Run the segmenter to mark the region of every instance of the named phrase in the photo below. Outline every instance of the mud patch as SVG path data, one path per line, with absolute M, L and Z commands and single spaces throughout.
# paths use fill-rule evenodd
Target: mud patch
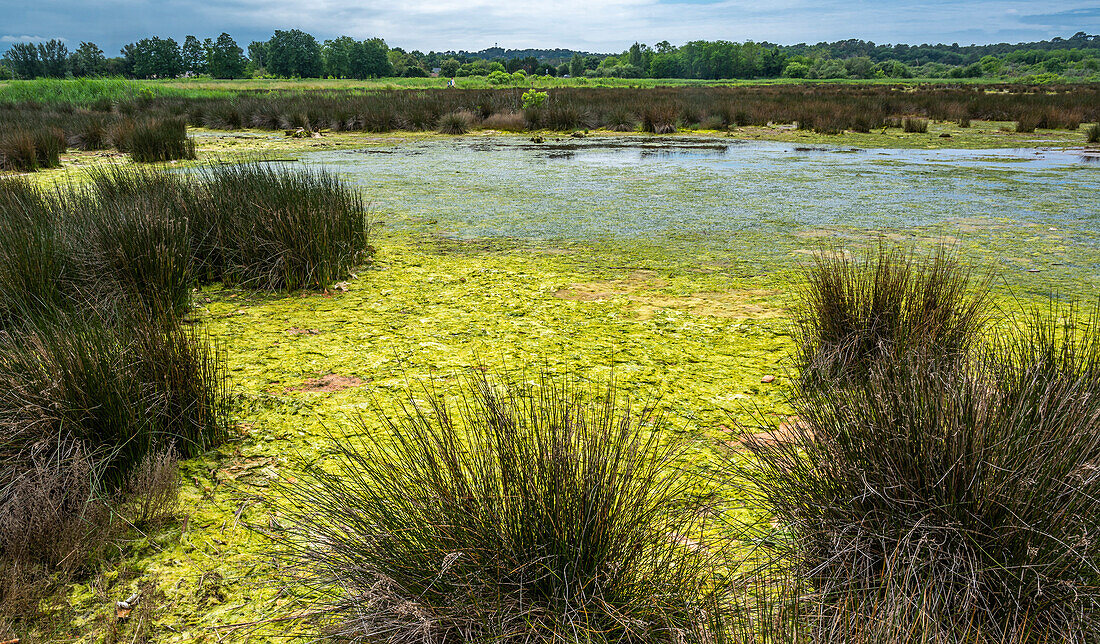
M 344 389 L 361 386 L 366 383 L 361 379 L 353 376 L 340 375 L 333 373 L 329 373 L 317 378 L 312 378 L 308 379 L 299 387 L 288 388 L 287 391 L 304 392 L 316 392 L 323 393 L 339 391 Z
M 306 329 L 295 327 L 291 327 L 286 331 L 289 335 L 293 336 L 302 335 L 317 335 L 321 332 L 317 329 Z

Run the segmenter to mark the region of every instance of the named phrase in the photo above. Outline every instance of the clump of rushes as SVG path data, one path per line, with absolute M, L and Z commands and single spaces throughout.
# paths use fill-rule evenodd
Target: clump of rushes
M 67 293 L 71 292 L 74 275 L 74 259 L 66 249 L 61 227 L 63 208 L 24 178 L 2 178 L 0 182 L 0 329 L 37 307 L 60 307 L 64 305 Z
M 27 172 L 60 166 L 60 155 L 66 148 L 64 133 L 59 128 L 49 127 L 38 127 L 30 130 L 18 129 L 0 133 L 0 170 Z
M 291 583 L 327 616 L 327 632 L 346 641 L 419 642 L 482 641 L 511 642 L 680 642 L 698 632 L 705 575 L 705 548 L 699 547 L 700 505 L 689 500 L 690 478 L 674 465 L 677 453 L 663 430 L 663 418 L 651 407 L 635 408 L 617 401 L 610 386 L 592 392 L 543 374 L 536 384 L 513 381 L 499 386 L 483 375 L 468 379 L 466 397 L 454 408 L 432 391 L 424 404 L 413 399 L 396 417 L 382 417 L 384 432 L 361 426 L 354 440 L 346 436 L 333 443 L 334 462 L 309 464 L 304 474 L 286 482 L 273 503 L 281 526 L 276 550 Z
M 197 456 L 225 438 L 228 417 L 224 373 L 224 357 L 208 347 L 205 337 L 176 323 L 148 316 L 145 312 L 121 313 L 111 320 L 94 313 L 76 315 L 55 311 L 8 330 L 0 339 L 0 445 L 0 459 L 15 462 L 34 447 L 62 439 L 77 440 L 96 465 L 103 482 L 113 489 L 122 485 L 131 469 L 140 463 L 152 446 L 174 443 L 182 456 Z
M 467 133 L 472 125 L 472 119 L 470 114 L 465 112 L 456 111 L 447 113 L 442 116 L 439 121 L 439 132 L 443 134 L 460 135 Z
M 228 283 L 269 290 L 326 289 L 345 278 L 369 253 L 369 226 L 362 197 L 358 191 L 345 185 L 333 174 L 323 170 L 293 169 L 269 164 L 244 164 L 206 169 L 203 174 L 201 207 L 191 224 L 195 236 L 194 247 L 200 252 L 213 252 L 215 256 L 198 256 L 199 265 L 220 265 L 220 278 Z
M 195 159 L 195 143 L 186 135 L 186 120 L 179 118 L 154 118 L 138 122 L 128 134 L 127 150 L 135 162 L 162 162 L 180 159 Z
M 913 117 L 905 117 L 902 121 L 902 128 L 904 132 L 911 133 L 926 133 L 928 130 L 929 120 L 925 118 Z
M 1092 642 L 1100 612 L 1100 546 L 1093 537 L 1100 526 L 1100 341 L 1096 314 L 1085 324 L 1065 324 L 1065 311 L 1033 316 L 1023 327 L 949 369 L 914 353 L 876 364 L 863 380 L 795 391 L 792 402 L 798 422 L 747 442 L 754 458 L 737 469 L 755 485 L 756 501 L 773 514 L 777 526 L 764 542 L 775 548 L 778 560 L 796 572 L 812 595 L 802 610 L 815 641 L 1021 642 Z
M 1086 136 L 1087 142 L 1091 144 L 1096 143 L 1100 143 L 1100 124 L 1093 124 L 1086 129 Z
M 821 251 L 806 272 L 806 281 L 800 292 L 800 307 L 795 319 L 795 336 L 798 344 L 795 361 L 805 387 L 817 382 L 827 384 L 836 379 L 859 379 L 871 371 L 875 365 L 909 353 L 918 353 L 936 361 L 954 361 L 966 355 L 976 345 L 989 319 L 988 280 L 977 280 L 942 246 L 929 258 L 919 258 L 902 250 L 880 246 L 876 252 L 859 261 L 837 251 Z
M 1045 126 L 1045 118 L 1043 114 L 1037 111 L 1021 113 L 1016 122 L 1015 131 L 1022 133 L 1033 133 L 1036 129 Z
M 642 111 L 642 131 L 658 134 L 663 134 L 674 133 L 676 129 L 675 121 L 677 114 L 676 108 L 671 106 L 660 106 L 653 105 L 645 107 Z

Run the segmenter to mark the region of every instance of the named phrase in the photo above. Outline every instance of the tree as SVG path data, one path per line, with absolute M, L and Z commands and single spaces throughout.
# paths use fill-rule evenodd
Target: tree
M 367 78 L 386 77 L 394 75 L 394 71 L 388 57 L 389 48 L 382 38 L 373 38 L 361 42 L 361 57 L 356 63 L 362 67 L 355 67 L 356 78 Z
M 267 42 L 253 41 L 248 45 L 248 56 L 253 67 L 257 69 L 264 68 L 266 67 L 266 56 Z
M 461 64 L 456 58 L 448 58 L 442 62 L 440 66 L 440 75 L 444 77 L 454 77 L 456 74 Z
M 179 76 L 183 70 L 183 62 L 179 46 L 173 38 L 162 39 L 157 37 L 143 39 L 123 49 L 123 55 L 132 60 L 132 75 L 139 78 L 173 78 Z
M 324 67 L 320 46 L 312 35 L 293 28 L 288 31 L 276 30 L 273 36 L 267 43 L 265 50 L 265 66 L 268 72 L 285 77 L 321 77 Z
M 37 46 L 32 43 L 14 43 L 5 54 L 4 59 L 17 78 L 26 79 L 32 79 L 42 75 L 42 67 Z
M 326 40 L 322 47 L 322 54 L 324 65 L 324 75 L 339 78 L 349 78 L 353 76 L 352 67 L 352 61 L 356 56 L 356 50 L 360 44 L 352 38 L 347 36 L 343 36 L 333 40 Z
M 644 63 L 642 50 L 642 46 L 637 41 L 630 47 L 627 62 L 627 64 L 632 65 L 639 68 L 643 67 Z
M 50 78 L 65 78 L 69 72 L 69 53 L 67 48 L 60 39 L 52 39 L 38 45 L 38 54 L 41 65 L 41 74 Z
M 203 74 L 208 72 L 208 60 L 206 47 L 193 35 L 187 35 L 181 50 L 182 64 L 184 71 L 194 74 Z
M 584 58 L 581 57 L 579 53 L 574 53 L 569 64 L 569 72 L 571 76 L 576 77 L 584 76 L 585 64 Z
M 244 76 L 246 60 L 243 55 L 243 51 L 228 33 L 222 32 L 211 48 L 207 67 L 212 77 L 222 79 L 239 78 Z
M 88 77 L 101 76 L 107 74 L 107 61 L 102 50 L 92 42 L 81 42 L 77 50 L 70 55 L 70 67 L 74 77 Z

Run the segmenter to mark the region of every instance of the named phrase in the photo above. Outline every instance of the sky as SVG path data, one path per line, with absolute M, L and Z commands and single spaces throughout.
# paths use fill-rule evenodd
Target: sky
M 493 0 L 37 0 L 0 0 L 0 52 L 15 42 L 61 38 L 74 50 L 82 40 L 95 42 L 110 56 L 117 55 L 121 46 L 147 36 L 173 37 L 180 43 L 186 34 L 215 38 L 225 30 L 245 49 L 251 40 L 266 40 L 275 29 L 301 28 L 322 40 L 342 35 L 384 38 L 390 46 L 424 51 L 478 50 L 497 45 L 507 48 L 564 48 L 603 53 L 623 52 L 634 41 L 652 44 L 665 40 L 677 45 L 690 40 L 768 41 L 781 44 L 808 43 L 856 38 L 881 43 L 960 43 L 1023 42 L 1070 36 L 1075 32 L 1100 33 L 1100 4 L 1095 0 L 1036 1 L 1032 0 L 547 0 L 536 2 Z

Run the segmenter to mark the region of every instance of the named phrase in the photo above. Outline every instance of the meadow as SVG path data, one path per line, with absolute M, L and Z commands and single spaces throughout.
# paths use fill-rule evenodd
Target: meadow
M 1089 87 L 1034 94 L 945 89 L 921 92 L 799 87 L 793 90 L 651 90 L 649 110 L 671 109 L 675 134 L 646 133 L 645 104 L 627 109 L 628 132 L 612 131 L 616 95 L 576 90 L 553 108 L 596 120 L 511 133 L 489 121 L 520 98 L 510 91 L 433 95 L 359 94 L 119 97 L 100 117 L 162 120 L 186 153 L 144 164 L 130 151 L 58 149 L 55 167 L 0 179 L 1 358 L 9 391 L 39 391 L 32 408 L 16 396 L 0 397 L 1 458 L 18 477 L 3 480 L 0 518 L 0 633 L 26 642 L 443 641 L 1024 642 L 1095 641 L 1099 552 L 1085 537 L 1095 529 L 1100 323 L 1092 307 L 1100 285 L 1097 171 L 1085 129 L 1096 120 Z M 13 517 L 30 502 L 43 516 L 59 507 L 68 549 L 17 550 Z M 399 115 L 394 132 L 332 127 L 338 113 L 387 108 Z M 409 128 L 403 119 L 421 107 L 440 117 L 465 109 L 465 137 Z M 872 105 L 873 132 L 795 126 L 800 118 L 846 118 Z M 1037 108 L 1057 121 L 1019 132 L 1015 120 Z M 66 140 L 73 112 L 10 104 L 21 113 L 53 112 Z M 108 415 L 82 394 L 93 384 L 117 403 Z M 751 117 L 722 123 L 720 109 L 736 101 Z M 279 130 L 300 125 L 322 136 L 292 139 Z M 929 118 L 923 132 L 886 119 Z

